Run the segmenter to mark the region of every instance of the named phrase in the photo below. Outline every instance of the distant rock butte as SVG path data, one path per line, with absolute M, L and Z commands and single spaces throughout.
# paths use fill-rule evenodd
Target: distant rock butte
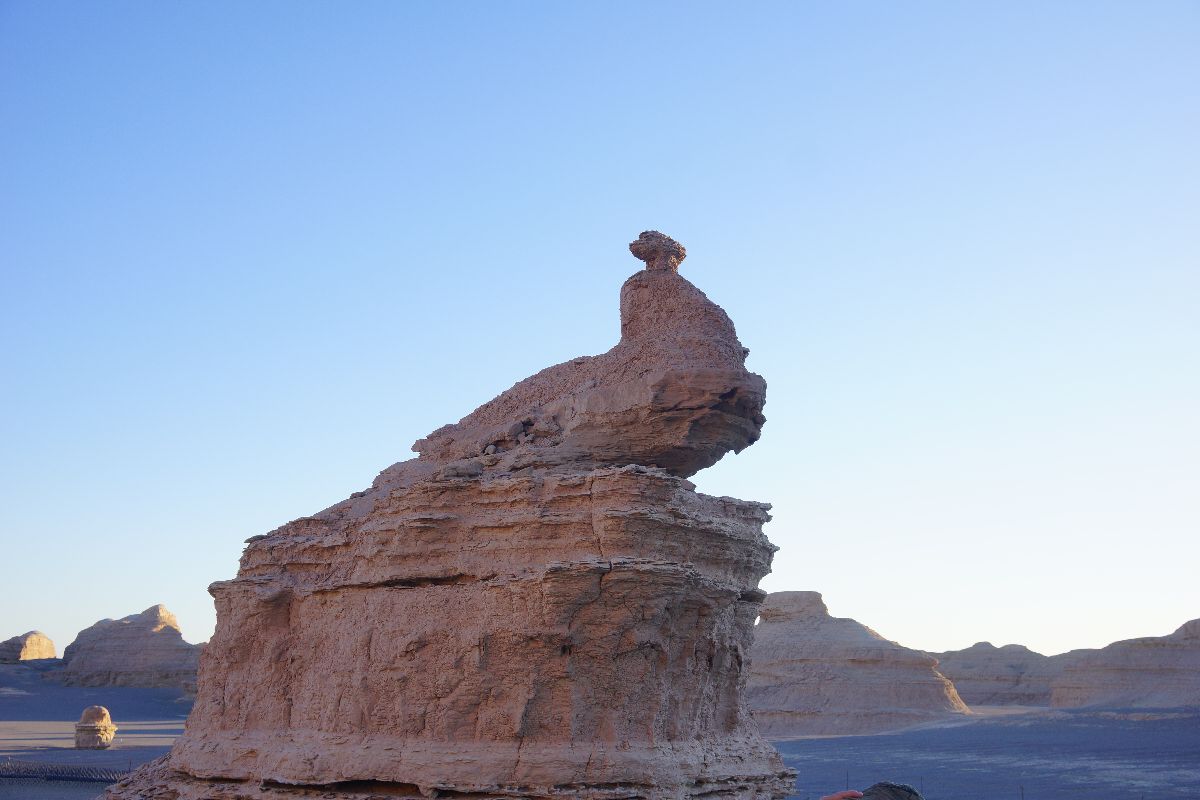
M 984 641 L 963 650 L 930 654 L 938 659 L 940 671 L 954 682 L 964 700 L 973 705 L 1026 705 L 1031 706 L 1133 708 L 1169 708 L 1200 705 L 1200 619 L 1187 622 L 1169 636 L 1145 637 L 1115 642 L 1103 648 L 1075 650 L 1048 657 L 1018 645 L 994 646 Z
M 769 594 L 755 630 L 747 699 L 764 734 L 774 737 L 877 733 L 970 713 L 951 682 L 936 670 L 936 661 L 927 654 L 898 645 L 852 619 L 831 617 L 819 593 L 796 591 Z
M 65 684 L 80 686 L 122 686 L 187 688 L 195 684 L 200 646 L 184 642 L 177 618 L 162 605 L 156 605 L 140 613 L 115 620 L 105 619 L 80 632 L 73 643 L 64 650 L 61 678 Z
M 1064 663 L 1052 686 L 1051 704 L 1057 707 L 1160 708 L 1200 706 L 1200 618 L 1187 622 L 1168 636 L 1138 638 L 1116 642 L 1098 650 L 1078 650 L 1056 657 Z
M 521 381 L 458 422 L 438 429 L 413 445 L 420 456 L 385 469 L 370 488 L 326 510 L 249 541 L 236 579 L 213 584 L 218 628 L 202 656 L 197 704 L 169 758 L 148 765 L 108 792 L 108 798 L 476 797 L 625 799 L 780 798 L 792 792 L 794 775 L 760 734 L 743 700 L 745 669 L 762 592 L 757 588 L 775 549 L 762 533 L 768 505 L 698 494 L 685 477 L 756 441 L 763 424 L 764 380 L 745 369 L 745 353 L 726 314 L 676 271 L 686 252 L 662 233 L 646 232 L 630 248 L 648 266 L 627 280 L 620 292 L 621 340 L 604 355 L 572 359 Z
M 0 663 L 13 663 L 21 661 L 56 658 L 56 652 L 52 640 L 40 631 L 30 631 L 24 634 L 13 637 L 0 643 Z
M 1061 662 L 1020 645 L 1011 644 L 997 647 L 987 642 L 981 642 L 962 650 L 930 654 L 938 660 L 938 670 L 953 682 L 963 700 L 971 705 L 1013 705 L 1046 706 L 1050 704 L 1051 683 L 1061 670 Z

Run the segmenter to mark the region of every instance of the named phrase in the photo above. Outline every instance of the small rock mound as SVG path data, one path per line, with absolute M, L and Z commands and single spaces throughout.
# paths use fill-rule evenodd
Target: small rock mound
M 160 604 L 118 620 L 105 619 L 80 632 L 73 643 L 64 650 L 62 679 L 67 685 L 86 686 L 122 686 L 186 688 L 195 684 L 200 647 L 184 641 L 176 616 Z
M 117 728 L 112 721 L 110 713 L 107 708 L 97 705 L 93 705 L 84 710 L 79 721 L 75 727 L 75 749 L 106 749 L 112 744 Z
M 969 711 L 952 684 L 936 670 L 936 660 L 924 653 L 900 646 L 852 619 L 831 617 L 819 592 L 781 592 L 768 595 L 756 627 L 748 687 L 748 702 L 764 734 L 777 737 L 873 733 L 899 729 Z
M 53 641 L 43 633 L 35 630 L 11 638 L 0 643 L 0 663 L 15 663 L 21 661 L 57 658 Z

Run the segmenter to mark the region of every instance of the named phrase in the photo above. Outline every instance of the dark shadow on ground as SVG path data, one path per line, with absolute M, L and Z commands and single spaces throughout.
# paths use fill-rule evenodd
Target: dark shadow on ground
M 102 705 L 108 708 L 119 726 L 121 719 L 184 719 L 191 709 L 191 702 L 182 698 L 179 689 L 120 687 L 73 687 L 60 685 L 54 679 L 58 668 L 34 661 L 32 665 L 0 665 L 0 721 L 77 721 L 83 709 L 91 705 Z
M 1197 800 L 1200 796 L 1200 709 L 1105 711 L 1051 711 L 1015 716 L 983 718 L 955 727 L 932 728 L 885 735 L 774 742 L 788 764 L 799 771 L 797 798 L 811 800 L 844 787 L 861 789 L 881 779 L 909 783 L 921 790 L 927 800 L 1111 800 Z

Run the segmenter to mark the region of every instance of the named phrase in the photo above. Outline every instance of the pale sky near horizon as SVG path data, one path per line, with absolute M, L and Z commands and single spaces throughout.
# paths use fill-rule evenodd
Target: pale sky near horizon
M 209 638 L 215 619 L 207 584 L 234 576 L 243 540 L 336 502 L 409 453 L 410 443 L 543 367 L 615 344 L 619 284 L 640 266 L 625 248 L 641 229 L 660 228 L 689 248 L 681 272 L 729 312 L 769 389 L 763 440 L 693 479 L 702 491 L 774 503 L 768 534 L 780 548 L 763 588 L 821 590 L 833 615 L 853 617 L 906 646 L 935 650 L 1018 642 L 1048 654 L 1171 630 L 1200 615 L 1200 224 L 1200 4 L 1192 2 L 619 4 L 6 2 L 0 2 L 0 265 L 3 269 L 0 640 L 37 627 L 63 648 L 83 626 L 165 602 L 193 642 Z

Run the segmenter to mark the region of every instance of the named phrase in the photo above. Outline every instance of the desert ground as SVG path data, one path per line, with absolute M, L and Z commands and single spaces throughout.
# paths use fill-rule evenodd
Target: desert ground
M 980 708 L 971 720 L 960 724 L 928 727 L 887 735 L 832 737 L 775 742 L 788 764 L 799 771 L 796 798 L 812 800 L 833 789 L 860 788 L 882 779 L 915 785 L 928 800 L 1061 800 L 1105 798 L 1109 800 L 1196 800 L 1200 795 L 1200 709 L 1152 711 L 1108 711 Z
M 181 734 L 190 703 L 181 700 L 177 690 L 121 687 L 90 688 L 62 686 L 45 678 L 47 671 L 35 665 L 0 665 L 0 769 L 7 760 L 127 770 L 166 753 L 175 737 Z M 0 777 L 0 800 L 69 800 L 96 797 L 104 784 L 89 782 L 43 781 Z M 85 707 L 99 704 L 109 708 L 119 729 L 110 750 L 74 750 L 74 724 Z
M 812 800 L 839 788 L 862 788 L 881 779 L 907 782 L 920 789 L 928 800 L 1068 800 L 1075 798 L 1194 800 L 1200 796 L 1200 709 L 1160 711 L 1068 711 L 1033 708 L 981 709 L 961 724 L 929 726 L 889 735 L 830 737 L 775 741 L 788 764 L 800 772 L 795 798 Z M 171 689 L 64 687 L 43 678 L 44 669 L 0 665 L 0 765 L 5 759 L 126 769 L 162 755 L 181 732 L 189 706 Z M 103 784 L 0 779 L 0 797 L 4 800 L 67 800 L 96 797 Z M 74 751 L 73 725 L 83 707 L 94 704 L 107 705 L 120 728 L 113 748 L 103 751 Z

